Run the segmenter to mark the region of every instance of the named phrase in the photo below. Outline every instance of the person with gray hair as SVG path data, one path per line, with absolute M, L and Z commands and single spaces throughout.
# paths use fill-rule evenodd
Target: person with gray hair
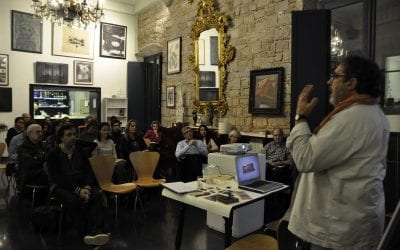
M 317 97 L 310 98 L 314 86 L 310 85 L 305 86 L 298 98 L 296 110 L 296 123 L 291 132 L 286 144 L 292 154 L 296 167 L 300 174 L 297 181 L 297 189 L 292 203 L 288 229 L 306 243 L 302 249 L 376 249 L 383 233 L 385 218 L 385 198 L 383 183 L 386 173 L 386 161 L 390 128 L 386 117 L 379 104 L 379 98 L 383 84 L 383 76 L 378 66 L 373 61 L 357 56 L 348 56 L 336 67 L 327 83 L 330 90 L 330 103 L 335 107 L 312 132 L 306 120 L 318 102 Z
M 228 137 L 228 144 L 236 143 L 240 140 L 241 136 L 241 134 L 237 129 L 233 129 L 229 132 Z
M 19 176 L 20 180 L 20 187 L 24 190 L 24 185 L 39 185 L 48 186 L 48 176 L 46 172 L 46 163 L 47 159 L 44 147 L 42 144 L 42 127 L 38 124 L 35 123 L 30 125 L 26 129 L 26 137 L 24 141 L 18 149 L 18 161 L 20 172 Z

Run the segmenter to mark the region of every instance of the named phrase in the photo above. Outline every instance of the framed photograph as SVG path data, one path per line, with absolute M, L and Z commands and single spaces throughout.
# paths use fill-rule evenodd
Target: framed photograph
M 8 55 L 6 54 L 0 54 L 0 85 L 3 86 L 7 86 L 9 83 L 9 62 Z
M 169 108 L 174 108 L 175 106 L 175 87 L 173 86 L 169 86 L 171 87 L 167 87 L 166 92 L 166 98 L 167 102 L 166 106 Z
M 12 24 L 11 33 L 12 31 L 11 40 L 11 49 L 15 51 L 19 51 L 35 53 L 42 53 L 42 31 L 43 27 L 41 19 L 32 14 L 18 11 L 12 10 Z
M 57 23 L 53 23 L 53 29 L 52 54 L 55 55 L 80 58 L 93 59 L 94 37 L 94 29 L 86 28 L 87 29 L 82 29 L 75 27 L 69 27 L 65 25 L 58 25 Z
M 284 68 L 280 67 L 276 68 L 257 70 L 250 71 L 250 82 L 249 105 L 249 113 L 256 114 L 271 114 L 276 115 L 281 114 L 282 100 L 283 86 Z
M 68 82 L 68 64 L 53 63 L 43 62 L 36 62 L 36 82 L 39 83 L 50 83 L 63 84 L 67 84 Z
M 122 59 L 126 59 L 126 53 L 127 31 L 127 26 L 124 26 L 101 22 L 100 41 L 100 56 L 105 57 L 115 58 Z
M 92 85 L 93 83 L 93 62 L 87 61 L 76 61 L 75 59 L 74 64 L 74 82 L 75 84 L 88 85 Z
M 167 74 L 171 74 L 180 73 L 181 71 L 181 37 L 179 37 L 174 39 L 167 42 Z

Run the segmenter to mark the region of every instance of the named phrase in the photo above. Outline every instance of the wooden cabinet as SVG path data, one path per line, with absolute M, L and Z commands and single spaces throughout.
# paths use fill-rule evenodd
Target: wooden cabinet
M 103 101 L 103 117 L 102 121 L 107 122 L 109 122 L 111 117 L 113 116 L 117 118 L 122 124 L 121 126 L 124 127 L 126 126 L 128 118 L 128 105 L 127 107 L 128 100 L 125 98 L 104 98 Z

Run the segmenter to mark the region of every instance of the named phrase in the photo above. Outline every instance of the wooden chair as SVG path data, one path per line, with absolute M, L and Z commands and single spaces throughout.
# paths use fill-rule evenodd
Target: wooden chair
M 153 179 L 153 175 L 157 166 L 160 156 L 158 152 L 152 151 L 136 151 L 129 154 L 130 159 L 138 178 L 134 183 L 137 184 L 138 188 L 136 192 L 135 205 L 134 213 L 136 212 L 136 208 L 138 199 L 140 203 L 139 188 L 151 188 L 158 187 L 167 180 L 163 179 Z
M 278 243 L 276 239 L 269 235 L 257 233 L 258 234 L 252 234 L 241 239 L 235 242 L 230 246 L 225 249 L 227 250 L 264 250 L 262 249 L 269 250 L 278 250 Z
M 118 223 L 118 195 L 123 194 L 127 194 L 133 192 L 137 187 L 137 185 L 133 183 L 129 183 L 117 184 L 112 183 L 112 177 L 114 169 L 115 162 L 116 160 L 114 156 L 110 155 L 103 156 L 98 156 L 89 158 L 90 163 L 93 171 L 99 184 L 101 189 L 106 192 L 110 193 L 114 195 L 115 203 L 115 226 L 117 229 Z

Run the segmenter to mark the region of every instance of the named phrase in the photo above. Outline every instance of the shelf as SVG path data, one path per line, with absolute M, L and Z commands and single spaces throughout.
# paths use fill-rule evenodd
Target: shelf
M 44 97 L 34 97 L 34 100 L 66 100 L 69 98 L 58 98 Z
M 69 108 L 69 106 L 61 107 L 46 106 L 45 106 L 41 106 L 37 107 L 40 109 L 41 108 L 58 108 L 60 109 L 65 108 Z

